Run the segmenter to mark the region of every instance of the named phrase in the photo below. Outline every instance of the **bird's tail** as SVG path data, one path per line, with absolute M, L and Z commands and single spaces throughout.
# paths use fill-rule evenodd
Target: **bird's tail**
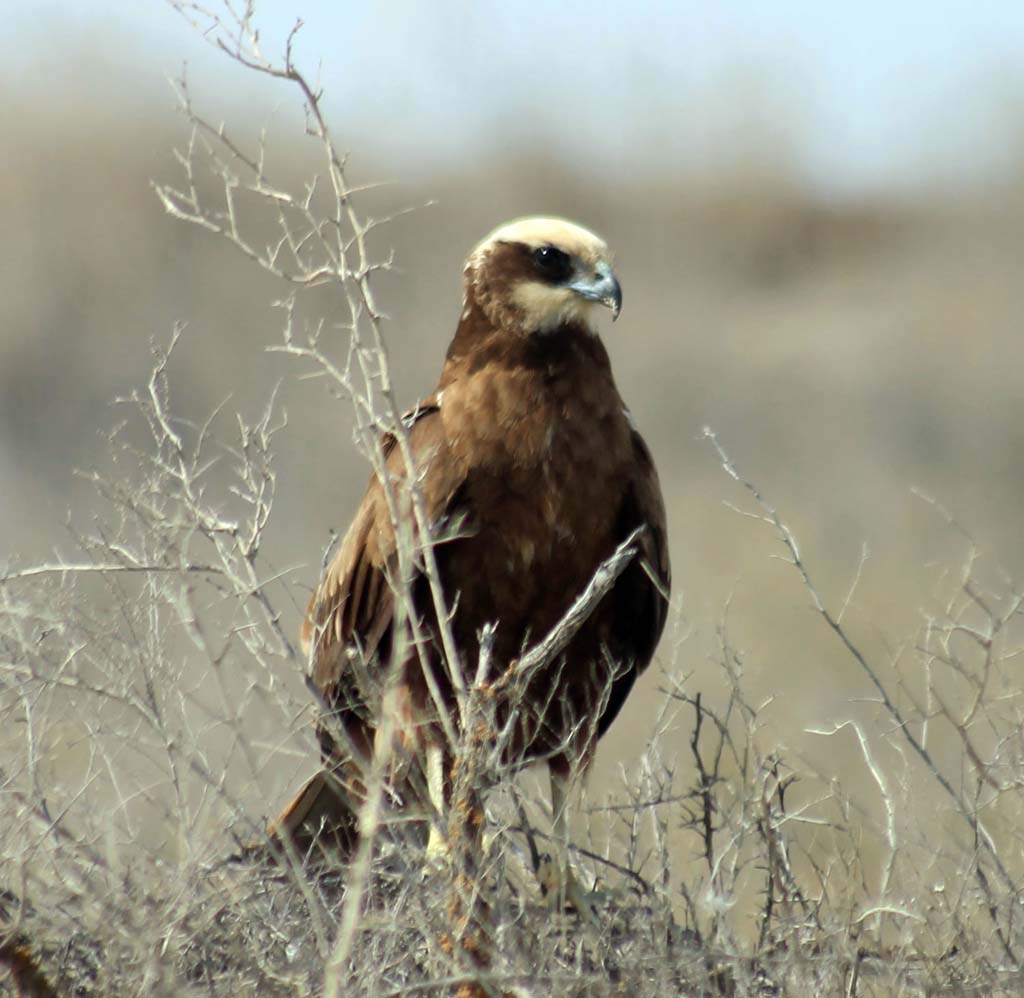
M 321 770 L 306 783 L 276 819 L 269 823 L 267 831 L 271 844 L 282 850 L 294 851 L 300 857 L 308 855 L 314 846 L 327 850 L 342 860 L 351 857 L 355 850 L 358 838 L 357 817 L 350 800 L 338 778 L 326 770 Z

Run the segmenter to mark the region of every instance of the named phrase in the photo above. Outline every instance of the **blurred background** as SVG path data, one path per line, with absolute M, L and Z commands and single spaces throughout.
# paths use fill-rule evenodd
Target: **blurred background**
M 397 267 L 379 285 L 400 398 L 409 403 L 431 389 L 459 312 L 461 265 L 468 247 L 500 221 L 529 212 L 568 215 L 603 234 L 615 250 L 626 302 L 620 322 L 604 330 L 622 392 L 654 451 L 668 502 L 676 594 L 685 621 L 660 653 L 698 688 L 714 689 L 716 633 L 725 612 L 757 698 L 777 697 L 764 738 L 841 771 L 854 743 L 805 733 L 852 715 L 871 718 L 867 683 L 821 621 L 767 526 L 739 515 L 727 504 L 751 505 L 700 434 L 707 424 L 794 531 L 827 603 L 839 607 L 868 551 L 845 621 L 883 666 L 914 638 L 967 549 L 962 537 L 911 489 L 933 495 L 973 533 L 994 570 L 1023 577 L 1024 408 L 1021 316 L 1024 312 L 1024 4 L 867 1 L 843 8 L 808 2 L 614 4 L 266 2 L 257 6 L 265 50 L 276 57 L 297 15 L 307 22 L 296 43 L 297 59 L 320 77 L 333 130 L 351 154 L 350 179 L 385 184 L 364 202 L 375 215 L 414 208 L 376 233 L 378 252 L 394 247 Z M 70 548 L 66 519 L 87 526 L 96 499 L 74 471 L 105 464 L 106 434 L 124 414 L 113 401 L 146 381 L 151 339 L 165 344 L 176 321 L 188 323 L 171 368 L 177 410 L 199 419 L 224 400 L 253 416 L 276 381 L 291 421 L 278 439 L 279 494 L 266 557 L 305 586 L 314 582 L 328 528 L 345 529 L 368 475 L 352 443 L 350 411 L 267 346 L 280 340 L 279 287 L 225 243 L 164 215 L 150 182 L 179 180 L 173 152 L 188 134 L 168 82 L 186 67 L 196 105 L 250 144 L 264 125 L 278 178 L 297 186 L 314 167 L 294 93 L 219 58 L 166 3 L 94 0 L 89 4 L 42 2 L 7 11 L 0 47 L 0 219 L 0 558 L 30 562 Z M 602 746 L 597 785 L 638 754 L 663 675 L 653 668 Z

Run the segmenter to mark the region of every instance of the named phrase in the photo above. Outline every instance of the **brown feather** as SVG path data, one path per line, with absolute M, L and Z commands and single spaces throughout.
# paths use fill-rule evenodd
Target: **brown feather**
M 524 303 L 544 298 L 535 270 L 531 245 L 498 241 L 478 248 L 468 266 L 465 306 L 435 394 L 407 417 L 409 443 L 430 522 L 460 522 L 459 535 L 434 548 L 448 606 L 458 606 L 450 624 L 462 662 L 475 664 L 481 627 L 496 622 L 493 677 L 555 626 L 599 566 L 637 526 L 645 526 L 640 553 L 570 643 L 564 656 L 535 675 L 525 700 L 532 708 L 517 715 L 507 761 L 514 765 L 561 752 L 564 765 L 587 759 L 653 655 L 665 622 L 670 575 L 663 500 L 651 455 L 630 420 L 614 382 L 604 344 L 583 321 L 567 321 L 555 330 L 534 331 Z M 325 763 L 336 765 L 353 746 L 372 751 L 376 718 L 350 653 L 357 646 L 368 669 L 383 676 L 394 646 L 395 600 L 388 577 L 397 555 L 395 533 L 381 481 L 373 477 L 352 523 L 312 598 L 302 637 L 313 648 L 313 680 L 334 715 L 319 725 Z M 410 653 L 399 677 L 404 749 L 415 755 L 424 738 L 439 739 L 420 657 Z M 413 610 L 436 643 L 437 621 L 423 579 L 413 582 Z M 392 481 L 408 474 L 393 439 L 384 439 L 385 467 Z M 326 813 L 301 795 L 290 811 L 290 828 Z M 453 704 L 453 692 L 435 646 L 427 650 L 444 697 Z M 514 293 L 528 280 L 538 284 L 530 296 Z M 308 793 L 333 791 L 326 781 Z M 512 707 L 499 702 L 500 720 Z M 410 785 L 399 797 L 414 796 Z

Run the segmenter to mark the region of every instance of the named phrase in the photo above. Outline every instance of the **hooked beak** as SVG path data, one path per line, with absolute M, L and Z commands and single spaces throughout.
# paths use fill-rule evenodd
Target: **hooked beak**
M 617 318 L 621 310 L 622 302 L 622 294 L 621 287 L 614 273 L 608 264 L 602 261 L 596 266 L 594 275 L 581 278 L 568 285 L 575 292 L 585 299 L 599 303 L 611 309 L 613 321 Z

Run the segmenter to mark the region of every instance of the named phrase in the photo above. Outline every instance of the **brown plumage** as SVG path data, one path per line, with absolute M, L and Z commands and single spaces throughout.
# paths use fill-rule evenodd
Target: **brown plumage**
M 476 247 L 466 264 L 463 311 L 436 390 L 405 419 L 427 514 L 436 531 L 453 535 L 434 547 L 456 647 L 466 673 L 475 674 L 481 627 L 496 623 L 491 678 L 556 625 L 599 566 L 636 527 L 645 527 L 634 559 L 557 660 L 539 671 L 517 708 L 505 760 L 513 766 L 544 758 L 552 771 L 555 819 L 564 820 L 564 783 L 572 769 L 585 768 L 597 740 L 612 723 L 639 674 L 649 663 L 664 626 L 670 579 L 664 508 L 656 468 L 615 386 L 607 352 L 590 324 L 593 305 L 607 305 L 617 316 L 622 297 L 604 243 L 586 230 L 562 220 L 533 218 L 504 225 Z M 302 638 L 312 649 L 313 680 L 333 716 L 319 727 L 324 762 L 339 779 L 322 772 L 304 788 L 278 821 L 275 830 L 305 845 L 323 825 L 348 839 L 361 788 L 360 770 L 380 747 L 380 714 L 388 710 L 393 721 L 395 757 L 409 762 L 395 797 L 408 805 L 430 781 L 428 754 L 432 745 L 445 760 L 447 749 L 424 676 L 423 658 L 396 629 L 396 602 L 389 578 L 396 565 L 396 536 L 383 484 L 376 475 L 310 603 Z M 428 642 L 426 658 L 453 718 L 457 717 L 452 687 L 440 649 L 436 615 L 425 578 L 412 581 L 412 602 Z M 401 448 L 387 439 L 384 448 L 388 476 L 397 482 L 406 474 Z M 370 689 L 396 663 L 401 676 L 384 701 Z M 505 721 L 512 705 L 498 701 L 498 721 Z

